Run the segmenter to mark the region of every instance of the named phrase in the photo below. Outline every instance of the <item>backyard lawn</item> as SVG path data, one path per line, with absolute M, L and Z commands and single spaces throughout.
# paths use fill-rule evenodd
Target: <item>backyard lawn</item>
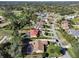
M 0 16 L 2 16 L 5 11 L 1 10 L 0 11 Z
M 14 32 L 11 30 L 10 30 L 0 29 L 0 36 L 5 35 L 10 35 Z
M 68 49 L 69 54 L 74 58 L 76 58 L 76 54 L 75 56 L 74 51 L 72 47 Z
M 76 19 L 72 19 L 72 22 L 77 23 L 75 22 L 79 22 L 79 18 L 74 18 Z
M 61 55 L 60 51 L 60 47 L 55 44 L 53 44 L 51 43 L 48 47 L 47 51 L 49 55 L 49 57 L 59 57 Z
M 79 30 L 79 25 L 72 25 L 73 27 L 73 29 L 78 30 Z

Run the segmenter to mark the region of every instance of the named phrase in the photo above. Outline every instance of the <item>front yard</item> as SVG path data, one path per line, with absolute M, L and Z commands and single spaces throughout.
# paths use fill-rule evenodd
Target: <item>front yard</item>
M 78 30 L 79 30 L 79 25 L 72 25 L 73 27 L 73 29 Z
M 71 20 L 73 21 L 71 22 L 75 23 L 79 22 L 79 18 L 76 18 Z
M 61 56 L 60 48 L 61 47 L 55 44 L 51 43 L 48 47 L 47 49 L 47 53 L 50 55 L 47 57 L 57 57 Z
M 70 35 L 66 32 L 61 29 L 62 30 L 59 30 L 61 34 L 62 32 L 61 36 L 62 35 L 64 39 L 67 39 L 65 40 L 71 44 L 71 46 L 68 50 L 68 51 L 71 56 L 71 57 L 78 58 L 79 56 L 78 52 L 79 54 L 79 44 L 78 39 L 74 39 L 76 38 Z

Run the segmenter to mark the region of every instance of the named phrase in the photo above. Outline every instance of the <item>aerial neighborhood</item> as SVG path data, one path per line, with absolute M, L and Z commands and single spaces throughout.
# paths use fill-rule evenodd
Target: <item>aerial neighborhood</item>
M 79 2 L 4 2 L 0 2 L 0 58 L 79 58 L 79 11 L 78 11 L 79 9 L 77 5 L 79 5 Z M 8 3 L 10 4 L 7 4 Z M 73 5 L 74 4 L 76 5 Z

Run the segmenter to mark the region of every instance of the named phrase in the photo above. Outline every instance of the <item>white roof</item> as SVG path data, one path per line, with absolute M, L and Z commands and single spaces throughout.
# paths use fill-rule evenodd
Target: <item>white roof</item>
M 70 33 L 71 34 L 75 36 L 79 36 L 79 30 L 70 29 L 69 31 Z

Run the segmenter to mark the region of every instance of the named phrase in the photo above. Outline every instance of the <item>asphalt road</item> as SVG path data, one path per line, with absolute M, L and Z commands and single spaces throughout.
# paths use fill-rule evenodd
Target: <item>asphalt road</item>
M 67 51 L 66 54 L 60 57 L 61 58 L 72 58 Z
M 54 38 L 58 39 L 59 42 L 58 45 L 59 43 L 62 48 L 63 46 L 61 38 L 60 40 L 56 33 L 55 26 L 55 21 L 52 22 L 54 23 L 50 25 L 52 25 L 52 29 L 54 34 Z M 72 58 L 66 50 L 66 54 L 60 57 L 63 58 Z

